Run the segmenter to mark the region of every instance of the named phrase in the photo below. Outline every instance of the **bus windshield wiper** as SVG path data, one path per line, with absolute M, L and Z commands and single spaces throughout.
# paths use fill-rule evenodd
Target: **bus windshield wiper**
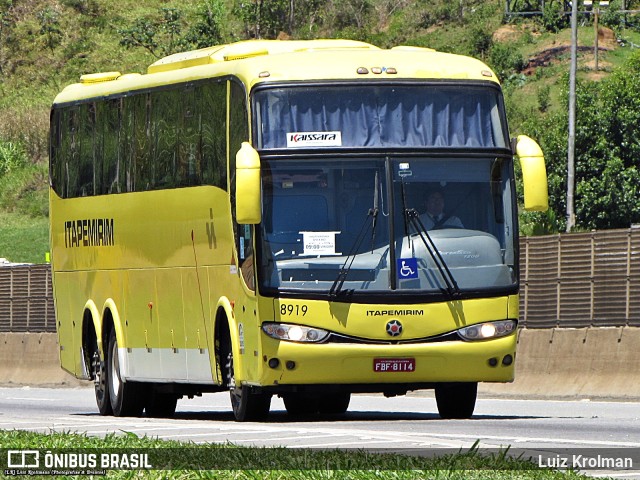
M 452 299 L 460 296 L 461 292 L 457 283 L 454 277 L 445 261 L 421 220 L 417 211 L 413 208 L 405 208 L 405 215 L 408 220 L 420 237 L 426 249 L 431 257 L 446 285 L 446 291 Z
M 344 262 L 340 268 L 339 272 L 329 291 L 330 297 L 336 297 L 342 291 L 342 287 L 355 260 L 357 252 L 360 250 L 360 247 L 366 236 L 369 224 L 371 224 L 372 230 L 372 235 L 371 239 L 372 243 L 371 249 L 373 250 L 377 218 L 379 212 L 377 199 L 378 197 L 378 174 L 376 171 L 375 178 L 376 185 L 374 189 L 374 202 L 373 207 L 368 210 L 367 215 L 357 236 L 346 257 Z

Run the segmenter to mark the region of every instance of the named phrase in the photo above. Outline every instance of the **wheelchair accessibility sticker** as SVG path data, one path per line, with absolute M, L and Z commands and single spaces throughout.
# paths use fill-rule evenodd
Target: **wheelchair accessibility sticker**
M 397 275 L 400 280 L 411 279 L 418 279 L 418 267 L 416 258 L 401 258 L 397 260 Z

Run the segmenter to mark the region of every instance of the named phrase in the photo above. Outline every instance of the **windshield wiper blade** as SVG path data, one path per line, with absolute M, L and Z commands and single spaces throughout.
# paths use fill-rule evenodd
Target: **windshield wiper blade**
M 368 226 L 372 221 L 375 229 L 375 220 L 378 213 L 377 208 L 374 207 L 369 209 L 366 217 L 358 234 L 347 255 L 344 262 L 340 268 L 339 272 L 330 289 L 329 292 L 330 297 L 335 297 L 342 291 L 342 287 L 355 260 L 358 251 L 366 235 L 368 228 Z
M 446 291 L 452 299 L 460 296 L 461 292 L 457 283 L 447 264 L 421 220 L 417 211 L 413 208 L 405 208 L 405 214 L 411 224 L 419 235 L 428 252 L 432 258 L 438 270 L 446 285 Z

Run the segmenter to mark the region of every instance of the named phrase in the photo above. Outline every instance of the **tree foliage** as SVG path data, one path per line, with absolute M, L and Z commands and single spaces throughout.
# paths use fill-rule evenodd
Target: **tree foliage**
M 628 228 L 631 224 L 640 223 L 640 53 L 636 53 L 624 67 L 616 70 L 610 77 L 599 82 L 580 81 L 577 86 L 575 201 L 576 225 L 579 229 L 595 229 Z M 568 136 L 567 97 L 566 86 L 563 97 L 566 107 L 557 113 L 542 117 L 533 117 L 522 126 L 527 133 L 540 141 L 546 157 L 550 196 L 550 203 L 557 228 L 564 229 L 566 207 L 566 183 Z M 544 221 L 543 216 L 537 216 L 540 221 Z M 564 85 L 569 80 L 565 76 Z
M 131 26 L 117 30 L 121 37 L 120 44 L 128 48 L 142 47 L 157 58 L 193 48 L 201 48 L 218 44 L 223 41 L 222 17 L 225 10 L 223 0 L 203 0 L 198 6 L 196 21 L 189 27 L 182 10 L 176 8 L 160 7 L 155 16 L 138 18 Z

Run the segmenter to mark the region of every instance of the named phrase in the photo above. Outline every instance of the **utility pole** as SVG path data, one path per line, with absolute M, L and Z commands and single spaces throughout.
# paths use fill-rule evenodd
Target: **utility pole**
M 594 9 L 594 27 L 595 31 L 594 50 L 594 68 L 596 72 L 599 70 L 599 38 L 598 34 L 599 26 L 599 21 L 600 5 L 599 0 L 596 0 L 593 5 Z
M 575 225 L 574 197 L 575 183 L 575 141 L 576 97 L 576 82 L 577 60 L 577 0 L 572 0 L 571 27 L 571 54 L 570 77 L 569 102 L 569 113 L 568 124 L 569 128 L 568 143 L 567 182 L 567 215 L 566 232 L 570 232 Z

